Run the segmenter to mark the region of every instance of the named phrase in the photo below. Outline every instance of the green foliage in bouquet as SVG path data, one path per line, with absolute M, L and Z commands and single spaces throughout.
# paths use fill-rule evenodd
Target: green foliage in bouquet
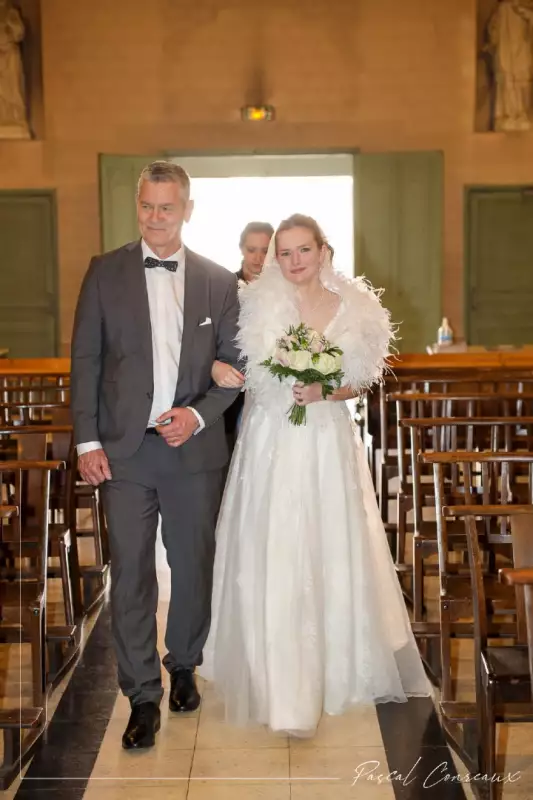
M 344 374 L 340 368 L 343 351 L 329 342 L 326 338 L 303 323 L 296 327 L 292 325 L 276 343 L 276 350 L 272 356 L 259 364 L 269 369 L 270 374 L 281 381 L 290 377 L 294 377 L 306 386 L 317 382 L 321 384 L 323 398 L 325 399 L 342 385 Z M 306 424 L 306 407 L 294 403 L 288 411 L 290 422 L 296 425 Z

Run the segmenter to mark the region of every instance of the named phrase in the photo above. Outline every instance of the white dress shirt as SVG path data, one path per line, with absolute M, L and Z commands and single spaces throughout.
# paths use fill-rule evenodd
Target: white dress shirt
M 153 369 L 154 392 L 148 427 L 155 427 L 159 416 L 173 407 L 178 377 L 181 348 L 184 312 L 185 251 L 183 246 L 175 253 L 163 260 L 153 253 L 143 239 L 141 241 L 143 261 L 148 257 L 163 261 L 178 261 L 178 268 L 174 273 L 162 267 L 144 268 L 147 288 L 152 335 Z M 101 448 L 101 443 L 95 441 L 77 445 L 78 455 Z M 199 426 L 194 433 L 197 433 L 205 427 L 205 422 L 196 410 L 189 407 L 198 419 Z

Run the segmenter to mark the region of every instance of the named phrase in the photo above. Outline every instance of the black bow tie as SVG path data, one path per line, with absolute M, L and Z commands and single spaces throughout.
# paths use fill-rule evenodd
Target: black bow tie
M 166 269 L 171 272 L 176 272 L 178 267 L 178 261 L 168 261 L 160 260 L 150 257 L 146 257 L 144 261 L 145 268 L 149 268 L 162 267 Z

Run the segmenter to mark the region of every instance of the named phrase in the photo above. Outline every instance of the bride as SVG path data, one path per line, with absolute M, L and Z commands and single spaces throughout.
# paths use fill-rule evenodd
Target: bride
M 389 315 L 365 281 L 347 279 L 333 271 L 326 241 L 317 223 L 309 217 L 294 215 L 282 223 L 274 234 L 261 276 L 242 290 L 238 342 L 247 364 L 245 414 L 230 469 L 218 520 L 211 625 L 200 674 L 214 682 L 224 698 L 227 721 L 235 724 L 258 723 L 299 736 L 313 735 L 322 713 L 341 714 L 352 704 L 403 701 L 410 695 L 428 695 L 430 691 L 412 632 L 386 539 L 362 445 L 344 401 L 382 377 L 392 332 Z M 342 366 L 347 384 L 324 400 L 318 383 L 308 386 L 273 377 L 260 363 L 271 356 L 283 332 L 303 321 L 343 351 Z M 243 377 L 229 366 L 216 362 L 213 372 L 221 386 L 238 385 Z M 294 402 L 306 407 L 307 424 L 297 427 L 289 421 L 287 411 Z

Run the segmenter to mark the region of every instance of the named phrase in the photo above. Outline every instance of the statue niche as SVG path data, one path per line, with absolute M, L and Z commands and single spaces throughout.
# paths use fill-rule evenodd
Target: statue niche
M 10 0 L 0 0 L 0 139 L 11 139 L 30 138 L 30 132 L 28 122 L 23 65 L 20 48 L 25 34 L 24 25 L 20 12 Z
M 491 104 L 491 130 L 503 132 L 517 132 L 530 130 L 531 124 L 533 93 L 533 0 L 497 0 L 486 26 L 484 51 L 489 56 L 490 64 Z

